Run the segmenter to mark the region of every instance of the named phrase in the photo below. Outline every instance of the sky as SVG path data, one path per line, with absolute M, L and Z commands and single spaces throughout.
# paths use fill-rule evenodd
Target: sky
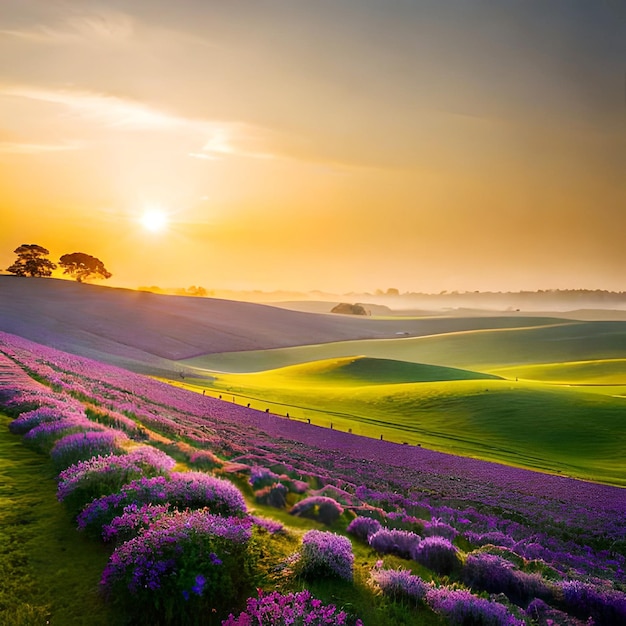
M 208 289 L 321 290 L 339 293 L 380 289 L 436 293 L 445 290 L 509 291 L 560 288 L 626 290 L 626 4 L 617 0 L 169 0 L 3 0 L 0 15 L 0 269 L 10 266 L 20 243 L 36 243 L 49 249 L 52 261 L 65 253 L 84 252 L 100 258 L 113 276 L 106 285 L 180 287 L 199 284 Z

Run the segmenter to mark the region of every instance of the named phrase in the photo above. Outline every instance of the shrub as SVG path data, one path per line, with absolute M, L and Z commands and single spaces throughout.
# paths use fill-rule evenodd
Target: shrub
M 512 563 L 496 555 L 485 553 L 473 553 L 468 556 L 462 574 L 464 582 L 473 588 L 491 593 L 503 593 L 512 601 L 517 603 L 526 602 L 536 597 L 548 598 L 551 594 L 547 584 L 539 574 L 529 574 L 516 569 Z
M 444 537 L 452 542 L 459 533 L 455 528 L 439 519 L 433 517 L 431 521 L 423 523 L 423 534 L 425 537 L 434 536 Z
M 119 542 L 126 541 L 136 536 L 140 530 L 149 528 L 154 522 L 170 512 L 169 505 L 161 505 L 145 504 L 140 506 L 134 503 L 124 507 L 122 514 L 113 518 L 110 524 L 105 524 L 102 529 L 102 537 L 104 541 L 110 541 L 115 540 Z
M 207 450 L 195 450 L 189 453 L 189 464 L 198 469 L 213 469 L 222 465 L 222 463 L 216 455 Z
M 250 471 L 250 475 L 249 482 L 255 491 L 276 483 L 280 479 L 279 475 L 267 468 L 259 466 L 253 466 Z
M 290 511 L 291 515 L 303 517 L 316 520 L 326 525 L 329 525 L 336 521 L 342 514 L 344 510 L 342 506 L 332 498 L 321 496 L 312 496 L 302 500 L 294 505 Z
M 345 537 L 326 531 L 311 530 L 304 535 L 300 555 L 299 566 L 301 573 L 305 576 L 332 576 L 347 580 L 352 580 L 352 569 L 354 558 L 350 541 Z
M 394 554 L 406 558 L 410 558 L 421 540 L 420 536 L 410 531 L 392 529 L 392 530 L 383 528 L 376 532 L 369 537 L 369 543 L 372 548 L 378 552 L 384 554 Z
M 288 491 L 284 485 L 280 483 L 276 483 L 265 487 L 255 492 L 255 499 L 258 503 L 268 505 L 277 508 L 284 508 L 286 504 L 286 499 Z
M 44 421 L 30 429 L 24 436 L 24 442 L 42 452 L 49 453 L 55 445 L 57 441 L 70 434 L 105 430 L 105 427 L 90 422 L 86 417 L 79 415 L 72 415 L 54 420 Z
M 130 504 L 169 504 L 174 509 L 197 509 L 207 507 L 213 514 L 232 515 L 243 515 L 247 508 L 241 492 L 230 482 L 200 472 L 172 473 L 166 477 L 162 476 L 137 479 L 126 485 L 117 493 L 99 498 L 90 503 L 77 517 L 78 527 L 87 531 L 91 534 L 100 534 L 104 525 L 110 523 L 112 519 L 123 512 L 124 507 Z
M 43 423 L 58 421 L 68 417 L 86 417 L 79 412 L 73 411 L 63 411 L 57 406 L 42 406 L 35 409 L 22 413 L 9 424 L 9 430 L 14 434 L 24 434 Z
M 460 563 L 458 549 L 448 540 L 442 537 L 432 536 L 434 537 L 428 537 L 419 542 L 412 554 L 412 558 L 422 565 L 440 574 L 450 574 Z
M 369 537 L 380 530 L 382 527 L 379 521 L 375 519 L 366 517 L 362 517 L 357 516 L 350 523 L 347 528 L 347 532 L 364 541 L 368 541 Z
M 96 498 L 116 492 L 124 485 L 141 476 L 155 476 L 169 470 L 175 465 L 175 461 L 165 453 L 150 446 L 141 446 L 124 455 L 95 456 L 85 461 L 81 461 L 60 472 L 58 481 L 57 498 L 65 504 L 74 516 L 88 503 Z
M 246 562 L 247 544 L 251 537 L 251 521 L 246 518 L 223 517 L 209 514 L 204 511 L 173 512 L 160 518 L 137 536 L 123 543 L 115 549 L 102 575 L 101 585 L 108 600 L 118 605 L 135 624 L 192 624 L 202 622 L 204 616 L 212 611 L 223 612 L 239 600 L 239 591 L 249 592 L 248 568 Z
M 314 598 L 308 590 L 284 595 L 277 592 L 265 594 L 259 589 L 258 598 L 248 598 L 246 610 L 237 617 L 231 614 L 228 619 L 222 622 L 222 626 L 248 626 L 264 624 L 275 626 L 285 626 L 299 624 L 318 626 L 326 625 L 333 626 L 346 626 L 354 622 L 354 626 L 362 626 L 361 620 L 357 619 L 353 622 L 344 611 L 338 611 L 334 605 L 323 605 L 321 601 Z
M 524 626 L 524 621 L 512 615 L 504 605 L 478 597 L 465 590 L 453 590 L 445 587 L 429 589 L 426 596 L 428 603 L 435 612 L 440 614 L 455 626 Z
M 104 429 L 99 431 L 79 432 L 67 435 L 56 442 L 50 453 L 52 459 L 57 470 L 61 470 L 79 462 L 99 455 L 103 456 L 122 452 L 121 444 L 128 440 L 127 436 L 122 432 L 110 429 Z
M 257 516 L 251 516 L 254 525 L 264 529 L 270 534 L 276 534 L 284 530 L 284 525 L 280 522 L 275 520 Z
M 583 623 L 582 621 L 570 616 L 563 612 L 553 608 L 540 599 L 534 599 L 528 606 L 523 613 L 531 620 L 533 625 L 542 626 L 588 626 L 588 622 Z
M 385 526 L 391 529 L 406 530 L 420 534 L 423 529 L 423 521 L 411 515 L 409 515 L 404 511 L 400 512 L 391 512 L 386 514 L 385 519 Z
M 413 575 L 410 571 L 401 569 L 390 569 L 374 568 L 370 573 L 370 580 L 381 590 L 383 594 L 397 600 L 405 600 L 413 603 L 417 603 L 425 598 L 426 593 L 429 587 L 419 576 Z
M 626 594 L 611 588 L 605 588 L 578 581 L 562 581 L 558 587 L 562 601 L 567 611 L 582 619 L 592 618 L 595 622 L 604 626 L 619 626 L 626 623 Z

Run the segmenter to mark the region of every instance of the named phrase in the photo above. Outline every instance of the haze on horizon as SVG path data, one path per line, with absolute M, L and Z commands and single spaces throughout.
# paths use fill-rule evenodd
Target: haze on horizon
M 12 264 L 14 248 L 25 242 L 47 246 L 53 259 L 77 250 L 99 257 L 113 274 L 109 286 L 180 286 L 198 284 L 211 288 L 347 292 L 393 287 L 405 291 L 437 293 L 444 290 L 510 291 L 559 288 L 624 290 L 626 208 L 626 101 L 626 5 L 608 0 L 341 0 L 282 0 L 223 2 L 212 0 L 3 0 L 0 21 L 0 269 Z M 167 224 L 145 223 L 148 211 L 166 213 Z

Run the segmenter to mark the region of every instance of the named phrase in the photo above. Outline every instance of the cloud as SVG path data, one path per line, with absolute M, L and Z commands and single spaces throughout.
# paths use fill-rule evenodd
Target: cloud
M 271 140 L 269 131 L 243 123 L 224 122 L 207 125 L 205 130 L 209 134 L 200 152 L 189 153 L 190 157 L 205 159 L 215 159 L 228 156 L 236 156 L 261 159 L 274 159 L 277 155 L 267 151 L 266 146 Z
M 52 44 L 97 43 L 109 43 L 125 41 L 131 38 L 134 32 L 134 23 L 132 17 L 127 14 L 110 10 L 102 10 L 70 16 L 51 24 L 38 24 L 31 27 L 12 29 L 0 29 L 0 35 L 7 37 L 23 40 L 31 43 Z
M 0 87 L 0 94 L 31 100 L 51 103 L 65 106 L 78 116 L 93 120 L 106 126 L 132 130 L 179 128 L 189 122 L 184 119 L 158 110 L 130 100 L 93 92 L 70 90 L 57 90 L 34 87 L 10 86 Z
M 267 129 L 241 122 L 206 120 L 186 117 L 170 113 L 132 100 L 95 92 L 67 89 L 56 89 L 16 85 L 0 86 L 0 95 L 47 103 L 65 108 L 72 114 L 81 119 L 109 129 L 124 131 L 146 131 L 175 132 L 188 135 L 199 148 L 188 153 L 189 157 L 208 160 L 235 156 L 262 159 L 269 159 L 278 156 L 267 148 L 276 142 L 277 134 Z

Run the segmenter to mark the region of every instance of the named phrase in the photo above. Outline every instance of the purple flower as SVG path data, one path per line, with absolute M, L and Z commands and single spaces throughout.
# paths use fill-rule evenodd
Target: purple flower
M 410 531 L 383 528 L 370 535 L 368 541 L 371 547 L 378 552 L 382 554 L 395 554 L 406 558 L 410 558 L 421 539 L 420 536 Z
M 326 531 L 311 530 L 304 535 L 300 555 L 299 565 L 303 574 L 307 576 L 321 575 L 334 576 L 348 580 L 352 580 L 352 570 L 354 559 L 351 542 L 345 537 Z
M 348 533 L 352 534 L 361 540 L 368 541 L 370 536 L 379 531 L 382 527 L 379 521 L 375 519 L 367 517 L 360 517 L 358 516 L 352 520 L 346 529 Z
M 57 468 L 66 468 L 82 460 L 88 459 L 94 456 L 114 454 L 122 452 L 122 446 L 128 439 L 125 434 L 120 431 L 103 428 L 100 432 L 81 432 L 67 435 L 56 442 L 50 454 Z
M 444 587 L 430 588 L 426 594 L 427 601 L 433 610 L 448 619 L 450 624 L 457 626 L 472 625 L 480 624 L 482 626 L 524 626 L 524 620 L 516 617 L 502 604 L 478 597 L 465 590 L 454 590 Z
M 374 584 L 381 590 L 383 594 L 391 597 L 395 599 L 405 599 L 414 602 L 418 602 L 424 598 L 429 587 L 419 576 L 413 575 L 409 570 L 374 568 L 370 573 L 370 577 Z
M 209 608 L 235 602 L 236 581 L 241 581 L 247 545 L 251 537 L 251 521 L 247 518 L 213 515 L 205 511 L 186 511 L 167 514 L 156 519 L 136 536 L 121 544 L 114 551 L 102 575 L 101 585 L 108 597 L 113 597 L 134 615 L 142 614 L 142 624 L 149 616 L 157 618 L 158 608 L 182 600 L 190 603 L 193 598 L 202 601 L 206 596 Z
M 334 605 L 323 605 L 321 601 L 313 597 L 308 590 L 284 595 L 277 592 L 263 593 L 260 589 L 258 598 L 248 598 L 246 611 L 236 617 L 232 614 L 222 622 L 222 626 L 256 626 L 264 624 L 275 626 L 287 626 L 298 624 L 313 626 L 348 626 L 348 615 L 343 611 L 338 611 Z M 354 626 L 363 626 L 362 621 L 358 619 L 354 622 Z
M 338 519 L 342 514 L 344 509 L 338 502 L 331 498 L 323 496 L 311 496 L 300 501 L 293 506 L 289 512 L 291 515 L 318 520 L 324 524 L 329 525 Z
M 104 525 L 111 523 L 114 517 L 121 514 L 125 506 L 132 504 L 169 504 L 172 508 L 185 509 L 196 509 L 208 507 L 212 513 L 228 515 L 243 515 L 246 510 L 245 500 L 237 488 L 228 481 L 198 472 L 178 473 L 174 472 L 167 476 L 137 479 L 122 487 L 119 492 L 99 498 L 90 503 L 77 517 L 78 528 L 100 533 Z
M 414 549 L 411 556 L 414 560 L 428 568 L 440 574 L 450 574 L 460 563 L 458 550 L 449 540 L 442 537 L 434 536 L 424 538 Z

